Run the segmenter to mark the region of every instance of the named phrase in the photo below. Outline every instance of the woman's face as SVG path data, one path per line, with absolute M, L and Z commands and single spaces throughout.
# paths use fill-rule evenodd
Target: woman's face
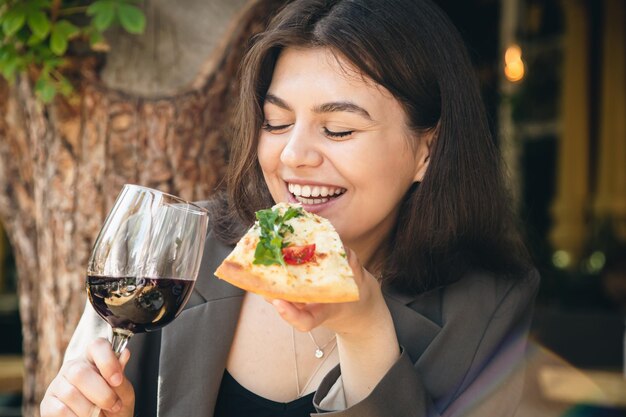
M 258 159 L 269 190 L 275 202 L 301 202 L 306 210 L 328 218 L 337 230 L 345 244 L 354 249 L 364 263 L 388 234 L 396 221 L 400 202 L 413 182 L 421 179 L 427 164 L 428 147 L 425 141 L 412 137 L 407 126 L 404 112 L 399 103 L 386 89 L 363 77 L 345 60 L 340 62 L 325 48 L 305 49 L 286 48 L 281 54 L 277 62 L 263 108 L 265 120 L 258 144 Z M 416 141 L 418 146 L 411 146 L 409 141 Z

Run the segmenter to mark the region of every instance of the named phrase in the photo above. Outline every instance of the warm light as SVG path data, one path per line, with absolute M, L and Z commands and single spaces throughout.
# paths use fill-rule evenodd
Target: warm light
M 525 67 L 521 57 L 522 57 L 522 53 L 521 49 L 518 45 L 512 44 L 505 52 L 505 65 L 504 69 L 505 75 L 508 80 L 512 82 L 517 82 L 523 79 L 525 72 Z
M 507 48 L 507 49 L 505 53 L 505 64 L 507 65 L 512 62 L 521 60 L 522 53 L 521 48 L 517 45 L 514 44 Z
M 514 61 L 504 67 L 505 75 L 509 81 L 513 82 L 517 82 L 524 78 L 525 72 L 523 61 L 519 60 L 520 61 Z

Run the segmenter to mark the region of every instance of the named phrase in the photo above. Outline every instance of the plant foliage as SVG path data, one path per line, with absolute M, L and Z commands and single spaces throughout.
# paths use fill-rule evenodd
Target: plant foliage
M 35 90 L 38 97 L 44 102 L 50 102 L 58 92 L 66 96 L 72 94 L 73 88 L 69 80 L 63 75 L 62 70 L 67 64 L 67 59 L 71 54 L 71 44 L 81 42 L 90 47 L 93 52 L 101 52 L 108 49 L 102 33 L 116 24 L 133 35 L 142 33 L 145 27 L 145 14 L 136 4 L 138 0 L 98 0 L 94 1 L 76 0 L 0 0 L 0 75 L 10 82 L 14 81 L 17 74 L 29 71 L 35 76 Z

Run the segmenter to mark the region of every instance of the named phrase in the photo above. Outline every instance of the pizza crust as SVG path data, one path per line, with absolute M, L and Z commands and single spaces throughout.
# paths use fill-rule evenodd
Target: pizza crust
M 274 285 L 268 280 L 260 279 L 260 277 L 246 270 L 240 264 L 226 260 L 218 268 L 214 273 L 217 277 L 247 291 L 255 293 L 267 298 L 274 299 L 281 299 L 292 302 L 313 303 L 333 303 L 357 301 L 359 298 L 358 289 L 356 293 L 350 288 L 344 288 L 343 290 L 336 285 L 317 286 L 304 293 L 294 293 L 293 289 L 286 287 L 273 280 Z

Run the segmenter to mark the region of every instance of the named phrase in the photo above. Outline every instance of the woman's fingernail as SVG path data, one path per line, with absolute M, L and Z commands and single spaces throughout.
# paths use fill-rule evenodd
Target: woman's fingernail
M 122 406 L 122 404 L 120 400 L 119 400 L 113 405 L 115 406 L 111 407 L 111 411 L 115 413 L 121 410 Z
M 110 379 L 111 383 L 115 386 L 117 386 L 122 383 L 122 376 L 120 373 L 116 373 L 112 375 Z

